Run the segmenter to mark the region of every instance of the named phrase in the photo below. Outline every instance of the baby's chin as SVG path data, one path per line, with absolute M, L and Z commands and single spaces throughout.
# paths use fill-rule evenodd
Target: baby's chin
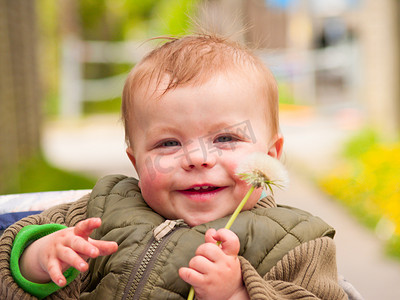
M 214 221 L 220 218 L 225 217 L 223 216 L 207 216 L 201 215 L 199 216 L 193 216 L 186 218 L 184 218 L 185 223 L 191 227 L 197 226 L 200 225 Z
M 190 218 L 188 219 L 184 219 L 185 223 L 191 227 L 193 227 L 207 223 L 213 220 L 204 219 L 200 218 Z

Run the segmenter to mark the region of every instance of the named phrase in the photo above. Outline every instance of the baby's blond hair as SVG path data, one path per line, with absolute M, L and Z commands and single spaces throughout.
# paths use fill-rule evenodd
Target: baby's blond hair
M 149 87 L 155 83 L 155 93 L 163 79 L 168 78 L 168 82 L 161 95 L 166 94 L 169 90 L 186 85 L 202 85 L 215 75 L 220 74 L 228 74 L 233 71 L 247 79 L 251 77 L 257 80 L 262 92 L 262 97 L 267 105 L 263 105 L 266 109 L 266 117 L 272 130 L 272 134 L 276 134 L 279 130 L 278 109 L 278 92 L 276 82 L 272 74 L 262 61 L 248 49 L 240 44 L 220 36 L 208 34 L 198 34 L 175 38 L 167 38 L 167 42 L 153 50 L 138 63 L 129 74 L 124 86 L 122 98 L 122 118 L 125 128 L 125 138 L 129 146 L 129 123 L 135 100 L 139 90 L 148 92 Z M 247 72 L 251 72 L 259 76 L 251 76 L 252 74 Z

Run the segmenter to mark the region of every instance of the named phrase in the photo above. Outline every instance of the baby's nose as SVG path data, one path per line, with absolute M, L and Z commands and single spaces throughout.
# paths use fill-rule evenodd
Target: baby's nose
M 215 165 L 216 161 L 215 155 L 204 150 L 199 143 L 192 142 L 191 144 L 184 147 L 184 154 L 181 161 L 182 167 L 186 170 L 190 170 L 198 168 L 211 168 Z

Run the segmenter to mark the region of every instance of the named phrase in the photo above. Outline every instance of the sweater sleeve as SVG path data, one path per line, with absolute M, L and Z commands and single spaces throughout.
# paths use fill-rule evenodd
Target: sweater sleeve
M 335 245 L 332 239 L 327 237 L 323 237 L 303 244 L 290 251 L 262 278 L 248 261 L 240 256 L 243 280 L 247 289 L 250 299 L 348 299 L 343 289 L 339 286 L 337 272 L 336 262 Z
M 11 299 L 26 300 L 37 299 L 37 298 L 27 293 L 17 285 L 11 274 L 10 267 L 10 255 L 14 239 L 20 230 L 27 225 L 38 225 L 54 223 L 64 225 L 68 227 L 74 226 L 80 221 L 86 219 L 87 207 L 87 202 L 90 195 L 86 195 L 77 201 L 71 203 L 59 205 L 49 209 L 40 214 L 27 217 L 10 226 L 3 234 L 0 238 L 0 299 L 13 300 Z M 78 299 L 80 294 L 81 278 L 86 276 L 81 275 L 69 285 L 49 296 L 45 299 Z

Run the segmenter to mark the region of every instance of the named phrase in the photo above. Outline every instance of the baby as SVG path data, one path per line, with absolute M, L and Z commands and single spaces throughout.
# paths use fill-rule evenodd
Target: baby
M 254 192 L 230 230 L 222 228 L 250 187 L 235 174 L 238 163 L 250 153 L 261 152 L 279 160 L 282 152 L 283 138 L 279 132 L 277 87 L 273 76 L 263 63 L 245 47 L 221 37 L 201 34 L 172 39 L 147 55 L 129 74 L 123 92 L 122 112 L 125 128 L 128 155 L 140 180 L 120 175 L 108 176 L 100 180 L 90 194 L 73 203 L 54 207 L 38 215 L 25 218 L 9 228 L 2 237 L 0 248 L 0 261 L 6 261 L 10 268 L 3 268 L 0 275 L 0 299 L 29 299 L 29 295 L 61 299 L 185 299 L 192 285 L 197 299 L 348 299 L 338 284 L 333 237 L 335 231 L 318 218 L 298 209 L 277 206 L 271 196 L 262 195 L 260 189 Z

